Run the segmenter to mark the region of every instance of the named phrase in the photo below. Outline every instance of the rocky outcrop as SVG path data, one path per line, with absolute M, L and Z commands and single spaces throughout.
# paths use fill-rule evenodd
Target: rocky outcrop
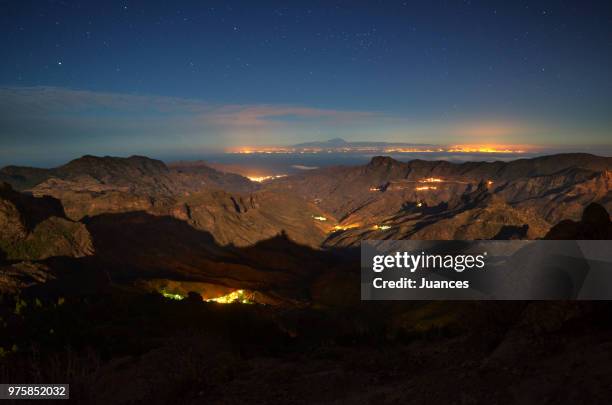
M 53 279 L 54 277 L 47 266 L 41 263 L 28 262 L 27 261 L 10 264 L 0 265 L 0 293 L 9 294 L 17 294 L 24 289 L 37 284 L 41 284 Z
M 325 218 L 325 214 L 315 205 L 295 196 L 264 191 L 248 194 L 232 194 L 221 191 L 195 193 L 179 199 L 172 209 L 171 214 L 177 218 L 184 220 L 196 229 L 210 232 L 218 243 L 225 245 L 247 246 L 252 245 L 262 240 L 272 238 L 283 233 L 292 240 L 298 243 L 314 247 L 318 247 L 324 239 L 332 226 L 325 221 L 316 221 L 314 217 Z
M 37 198 L 16 192 L 5 183 L 0 186 L 0 248 L 7 260 L 39 260 L 54 256 L 82 257 L 90 254 L 94 251 L 91 238 L 84 225 L 66 218 L 59 202 L 48 197 L 42 198 Z
M 608 211 L 602 206 L 595 203 L 591 203 L 585 208 L 580 221 L 564 220 L 551 228 L 549 232 L 545 235 L 544 239 L 559 240 L 608 240 L 612 239 L 612 223 Z
M 201 161 L 193 162 L 176 162 L 168 165 L 174 176 L 181 185 L 187 190 L 217 189 L 226 191 L 232 193 L 247 193 L 255 191 L 259 189 L 259 184 L 251 181 L 249 179 L 238 174 L 222 172 L 211 167 Z

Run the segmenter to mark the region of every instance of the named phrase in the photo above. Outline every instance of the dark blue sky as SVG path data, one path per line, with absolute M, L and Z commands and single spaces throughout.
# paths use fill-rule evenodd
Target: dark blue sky
M 242 144 L 284 144 L 340 136 L 352 140 L 381 140 L 436 143 L 608 144 L 612 127 L 612 6 L 607 2 L 349 1 L 274 2 L 270 1 L 102 1 L 0 1 L 0 143 L 0 160 L 35 160 L 49 154 L 111 153 L 116 154 L 177 152 L 199 150 Z

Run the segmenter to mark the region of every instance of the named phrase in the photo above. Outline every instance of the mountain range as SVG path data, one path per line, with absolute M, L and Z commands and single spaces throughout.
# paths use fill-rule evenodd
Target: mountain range
M 52 170 L 11 166 L 0 169 L 0 225 L 0 248 L 12 278 L 3 284 L 14 287 L 21 276 L 35 281 L 46 265 L 55 276 L 70 267 L 113 268 L 110 278 L 158 284 L 173 280 L 182 283 L 200 283 L 198 291 L 240 288 L 261 291 L 268 301 L 308 299 L 310 286 L 317 285 L 317 280 L 355 263 L 355 249 L 362 239 L 532 239 L 544 237 L 559 221 L 579 221 L 585 207 L 595 202 L 609 212 L 612 208 L 612 158 L 583 154 L 566 154 L 503 162 L 474 162 L 458 164 L 441 161 L 398 161 L 388 157 L 374 157 L 367 165 L 327 167 L 258 183 L 236 174 L 218 171 L 201 162 L 181 162 L 170 164 L 140 156 L 125 158 L 84 156 Z

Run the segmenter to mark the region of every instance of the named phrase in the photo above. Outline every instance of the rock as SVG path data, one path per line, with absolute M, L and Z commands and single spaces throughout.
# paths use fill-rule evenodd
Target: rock
M 549 230 L 543 239 L 562 240 L 605 240 L 612 239 L 612 224 L 608 213 L 604 207 L 595 203 L 590 203 L 584 210 L 581 221 L 563 220 Z
M 17 294 L 22 290 L 37 284 L 44 283 L 54 278 L 49 269 L 45 264 L 29 262 L 26 261 L 9 265 L 0 266 L 0 293 L 11 294 Z
M 35 198 L 15 191 L 9 186 L 5 184 L 0 187 L 0 248 L 4 253 L 5 258 L 9 260 L 39 260 L 54 256 L 82 257 L 93 253 L 93 244 L 90 236 L 84 225 L 70 220 L 64 216 L 58 201 L 48 198 Z

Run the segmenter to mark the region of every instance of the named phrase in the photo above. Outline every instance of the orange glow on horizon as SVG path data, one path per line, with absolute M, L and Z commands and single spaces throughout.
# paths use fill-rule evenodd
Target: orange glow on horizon
M 454 144 L 456 145 L 442 146 L 434 148 L 402 147 L 355 146 L 349 146 L 328 148 L 318 147 L 309 147 L 305 148 L 289 146 L 251 146 L 235 147 L 226 149 L 226 153 L 237 154 L 290 154 L 294 153 L 307 154 L 330 153 L 418 153 L 432 153 L 436 152 L 461 153 L 525 153 L 534 148 L 526 145 L 486 144 Z
M 527 148 L 523 145 L 478 145 L 469 144 L 465 145 L 456 145 L 450 146 L 447 150 L 448 152 L 459 153 L 527 153 Z

